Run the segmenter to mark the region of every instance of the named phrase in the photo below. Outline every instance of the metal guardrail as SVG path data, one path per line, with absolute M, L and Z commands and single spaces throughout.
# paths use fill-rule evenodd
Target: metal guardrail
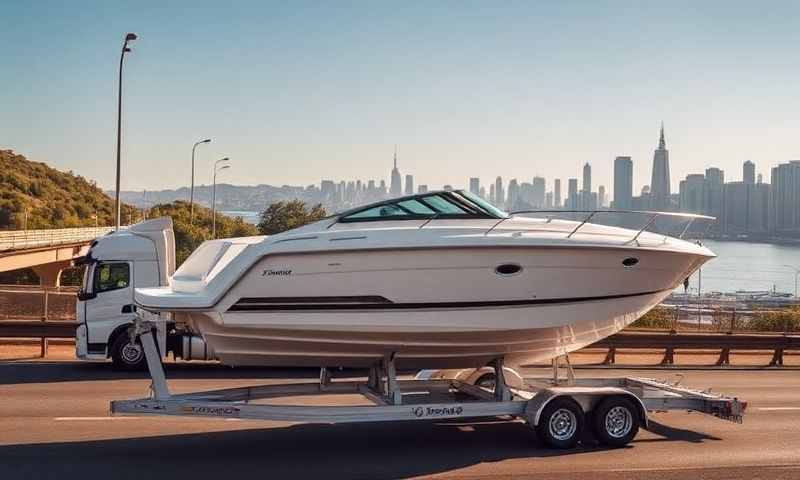
M 113 231 L 114 227 L 87 227 L 85 228 L 73 228 L 38 230 L 6 231 L 0 231 L 0 252 L 52 246 L 64 244 L 87 242 Z
M 0 322 L 0 338 L 74 338 L 78 323 L 71 321 L 51 321 L 21 320 L 4 320 Z
M 754 334 L 736 334 L 648 332 L 623 331 L 593 344 L 586 348 L 607 348 L 608 352 L 603 363 L 607 365 L 615 365 L 617 349 L 664 349 L 665 353 L 661 365 L 674 365 L 675 349 L 700 350 L 719 350 L 720 354 L 716 365 L 730 365 L 730 350 L 747 351 L 774 351 L 770 366 L 782 366 L 784 351 L 800 351 L 800 335 Z M 74 338 L 78 323 L 70 321 L 0 320 L 0 338 L 42 338 L 42 356 L 46 356 L 47 348 L 46 338 Z
M 44 359 L 47 355 L 49 344 L 48 340 L 51 338 L 67 338 L 71 339 L 75 338 L 75 333 L 78 323 L 74 321 L 47 321 L 25 320 L 2 320 L 0 323 L 0 338 L 40 338 L 40 357 Z
M 719 350 L 720 352 L 716 365 L 730 365 L 730 350 L 763 351 L 773 350 L 773 356 L 770 362 L 770 366 L 783 366 L 783 355 L 786 350 L 800 351 L 800 335 L 760 334 L 691 333 L 661 332 L 646 332 L 624 331 L 594 343 L 588 348 L 607 348 L 608 352 L 603 363 L 612 366 L 616 360 L 617 349 L 664 349 L 664 356 L 661 361 L 661 365 L 674 365 L 674 354 L 676 349 L 701 350 Z

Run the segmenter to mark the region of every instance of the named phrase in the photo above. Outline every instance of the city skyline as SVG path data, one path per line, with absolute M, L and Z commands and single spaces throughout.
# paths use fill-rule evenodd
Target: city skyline
M 727 235 L 796 235 L 800 227 L 800 161 L 796 160 L 782 163 L 770 170 L 769 184 L 751 159 L 741 164 L 741 180 L 725 180 L 724 170 L 713 166 L 706 168 L 704 173 L 689 173 L 680 181 L 678 190 L 671 191 L 670 159 L 664 127 L 662 123 L 651 166 L 651 185 L 642 185 L 637 196 L 632 175 L 634 162 L 629 156 L 617 156 L 613 163 L 614 175 L 613 198 L 607 198 L 605 185 L 594 187 L 591 164 L 587 161 L 581 170 L 580 185 L 578 176 L 568 178 L 568 192 L 563 204 L 559 201 L 561 178 L 552 179 L 552 188 L 548 187 L 547 179 L 536 174 L 529 183 L 526 179 L 496 177 L 487 192 L 479 177 L 469 177 L 463 188 L 509 211 L 519 211 L 543 209 L 592 210 L 600 209 L 681 212 L 702 214 L 716 217 L 717 221 L 711 227 L 712 233 Z M 336 182 L 328 180 L 321 181 L 321 201 L 333 211 L 394 197 L 427 191 L 427 186 L 418 192 L 413 191 L 414 175 L 406 174 L 405 189 L 402 183 L 395 149 L 391 174 L 391 189 L 387 192 L 382 181 L 380 188 L 362 188 L 362 180 Z M 445 184 L 443 190 L 463 187 Z
M 714 165 L 732 173 L 743 159 L 754 160 L 765 178 L 772 167 L 799 156 L 795 140 L 797 100 L 793 90 L 800 66 L 788 61 L 800 35 L 792 21 L 800 12 L 797 3 L 775 3 L 768 11 L 746 2 L 687 2 L 677 5 L 612 3 L 487 6 L 475 3 L 455 10 L 447 5 L 351 5 L 242 3 L 233 8 L 202 4 L 144 2 L 113 7 L 102 2 L 86 2 L 79 8 L 64 4 L 13 3 L 4 12 L 6 26 L 0 33 L 0 51 L 9 80 L 0 92 L 2 145 L 34 159 L 94 179 L 106 189 L 113 185 L 116 60 L 123 32 L 134 31 L 139 36 L 126 60 L 123 124 L 122 190 L 173 188 L 187 184 L 191 145 L 204 137 L 215 141 L 198 152 L 198 183 L 208 182 L 211 161 L 228 156 L 234 161 L 222 180 L 237 184 L 305 184 L 313 178 L 385 177 L 384 157 L 395 143 L 401 145 L 404 166 L 432 186 L 452 182 L 455 169 L 488 181 L 501 171 L 506 178 L 569 178 L 586 162 L 592 163 L 594 184 L 612 185 L 612 160 L 617 156 L 632 156 L 636 185 L 650 184 L 651 133 L 663 119 L 670 134 L 672 192 L 695 165 Z M 208 25 L 215 25 L 213 36 L 206 33 Z

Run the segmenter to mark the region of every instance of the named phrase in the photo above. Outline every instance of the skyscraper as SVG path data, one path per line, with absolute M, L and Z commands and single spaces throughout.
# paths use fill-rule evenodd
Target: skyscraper
M 597 198 L 597 208 L 602 208 L 605 206 L 606 196 L 605 188 L 602 184 L 598 187 Z
M 502 208 L 504 205 L 505 197 L 505 193 L 504 191 L 502 177 L 498 176 L 495 182 L 495 203 L 497 206 Z
M 669 154 L 665 144 L 663 121 L 662 123 L 658 148 L 654 151 L 653 167 L 650 188 L 651 209 L 661 211 L 668 210 L 670 206 L 671 189 L 670 184 Z
M 624 156 L 617 156 L 614 162 L 614 190 L 613 209 L 626 210 L 632 209 L 633 187 L 632 157 Z
M 787 163 L 781 164 L 771 169 L 771 182 L 772 194 L 770 200 L 770 230 L 778 234 L 791 235 L 796 236 L 800 234 L 800 195 L 800 160 L 792 160 Z
M 405 178 L 405 195 L 412 195 L 414 192 L 414 180 L 413 175 L 407 174 Z
M 508 185 L 508 196 L 506 204 L 506 208 L 509 210 L 515 209 L 519 199 L 519 188 L 518 183 L 516 179 L 511 179 Z
M 679 211 L 689 213 L 704 213 L 707 182 L 704 174 L 691 174 L 686 176 L 685 180 L 682 180 L 679 185 Z
M 582 192 L 587 193 L 592 192 L 591 165 L 587 162 L 583 167 L 583 179 Z
M 578 178 L 568 178 L 568 194 L 566 203 L 566 207 L 569 209 L 574 210 L 578 209 Z
M 554 179 L 554 207 L 559 208 L 562 206 L 561 185 L 561 179 Z
M 391 181 L 389 193 L 390 197 L 398 197 L 402 195 L 402 184 L 401 175 L 398 169 L 397 164 L 397 152 L 395 146 L 394 159 L 394 164 L 393 168 L 391 172 Z
M 718 168 L 712 167 L 705 170 L 706 186 L 704 194 L 704 199 L 703 214 L 709 215 L 717 218 L 719 220 L 711 225 L 711 231 L 718 232 L 722 224 L 724 184 L 724 172 Z
M 755 184 L 755 164 L 750 160 L 744 162 L 743 167 L 743 182 L 746 184 L 751 185 Z
M 542 208 L 545 206 L 546 186 L 546 180 L 542 177 L 537 176 L 533 178 L 533 183 L 532 196 L 531 203 L 534 208 Z
M 480 179 L 475 177 L 471 177 L 469 180 L 469 191 L 475 195 L 479 195 L 480 193 Z

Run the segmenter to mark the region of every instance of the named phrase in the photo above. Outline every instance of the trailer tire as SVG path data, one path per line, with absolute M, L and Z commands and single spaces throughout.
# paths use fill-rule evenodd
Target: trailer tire
M 592 413 L 592 426 L 595 437 L 601 444 L 613 447 L 622 447 L 630 443 L 637 434 L 640 426 L 639 410 L 630 399 L 620 396 L 610 396 L 601 401 Z
M 575 447 L 582 436 L 585 415 L 580 405 L 570 397 L 557 397 L 549 402 L 543 410 L 535 427 L 538 438 L 551 448 L 560 449 L 567 449 Z
M 123 333 L 117 336 L 112 346 L 110 354 L 113 368 L 117 370 L 130 371 L 142 371 L 146 370 L 146 360 L 141 342 L 137 339 L 132 343 L 128 334 Z

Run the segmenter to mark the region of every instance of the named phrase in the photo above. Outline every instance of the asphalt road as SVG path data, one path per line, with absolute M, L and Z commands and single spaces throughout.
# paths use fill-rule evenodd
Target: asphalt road
M 339 425 L 298 425 L 261 421 L 160 417 L 108 417 L 109 400 L 145 397 L 149 381 L 142 375 L 112 372 L 108 365 L 65 362 L 0 362 L 0 479 L 35 478 L 184 479 L 285 478 L 344 478 L 389 479 L 422 476 L 441 478 L 510 478 L 587 479 L 638 478 L 651 480 L 681 478 L 734 479 L 800 478 L 800 373 L 796 371 L 754 370 L 746 371 L 686 370 L 684 384 L 734 394 L 750 402 L 744 424 L 738 425 L 703 415 L 678 412 L 653 414 L 650 431 L 642 431 L 628 448 L 609 450 L 590 445 L 566 452 L 544 449 L 527 425 L 489 419 L 478 422 L 402 423 Z M 234 370 L 212 365 L 170 365 L 167 372 L 174 392 L 283 381 L 287 378 L 316 378 L 317 372 L 309 370 Z M 616 370 L 578 370 L 578 376 L 635 375 L 663 378 L 678 372 Z

